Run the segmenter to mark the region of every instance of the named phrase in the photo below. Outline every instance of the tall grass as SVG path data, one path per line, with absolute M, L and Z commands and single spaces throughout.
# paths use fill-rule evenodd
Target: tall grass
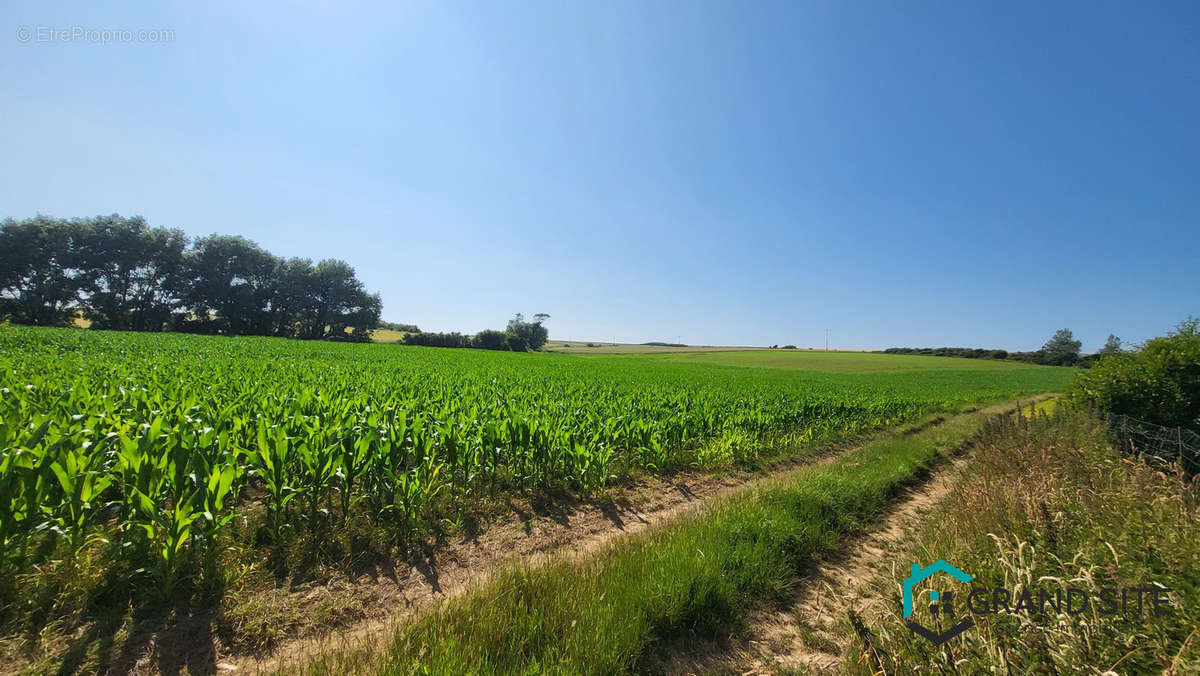
M 986 586 L 1016 588 L 1084 587 L 1093 597 L 1102 586 L 1128 588 L 1161 585 L 1170 589 L 1171 615 L 1099 616 L 1095 603 L 1081 614 L 1023 612 L 972 616 L 978 625 L 937 649 L 905 628 L 897 590 L 902 581 L 887 575 L 874 586 L 879 597 L 892 599 L 891 612 L 870 624 L 872 647 L 879 662 L 861 660 L 857 649 L 844 660 L 849 670 L 861 673 L 987 673 L 1200 673 L 1200 495 L 1197 484 L 1179 474 L 1161 471 L 1132 458 L 1123 457 L 1109 445 L 1104 425 L 1088 412 L 1059 408 L 1053 417 L 1010 418 L 989 430 L 958 485 L 902 557 L 925 564 L 942 558 L 967 571 Z

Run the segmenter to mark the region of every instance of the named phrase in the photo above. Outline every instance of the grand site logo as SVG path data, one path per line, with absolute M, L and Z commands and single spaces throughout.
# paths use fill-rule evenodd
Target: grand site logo
M 903 614 L 909 629 L 936 645 L 940 645 L 974 626 L 975 617 L 1003 613 L 1048 614 L 1077 616 L 1091 609 L 1103 617 L 1137 617 L 1146 612 L 1158 617 L 1170 614 L 1169 588 L 1160 586 L 1123 588 L 1117 587 L 1102 587 L 1097 591 L 1074 587 L 1022 588 L 1019 592 L 1003 587 L 990 587 L 974 584 L 956 594 L 954 590 L 925 589 L 919 592 L 915 591 L 918 584 L 939 574 L 947 575 L 952 583 L 969 584 L 975 582 L 974 577 L 942 559 L 924 567 L 912 563 L 911 574 L 903 583 Z M 936 631 L 915 621 L 914 595 L 923 596 L 927 591 L 929 595 L 929 613 L 934 618 L 943 618 L 951 625 L 940 631 Z M 956 598 L 964 598 L 964 602 L 956 606 Z

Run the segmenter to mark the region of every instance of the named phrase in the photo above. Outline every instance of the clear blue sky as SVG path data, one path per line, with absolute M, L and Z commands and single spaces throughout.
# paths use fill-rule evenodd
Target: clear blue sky
M 0 8 L 0 216 L 132 214 L 194 234 L 241 233 L 280 255 L 345 258 L 384 300 L 384 318 L 464 333 L 500 325 L 515 311 L 549 313 L 552 337 L 728 344 L 822 344 L 828 327 L 835 347 L 960 345 L 1030 349 L 1065 325 L 1094 351 L 1111 331 L 1132 342 L 1160 334 L 1200 308 L 1200 2 L 563 2 L 415 3 L 315 2 L 155 2 L 29 2 Z M 173 29 L 169 42 L 41 41 L 37 29 Z

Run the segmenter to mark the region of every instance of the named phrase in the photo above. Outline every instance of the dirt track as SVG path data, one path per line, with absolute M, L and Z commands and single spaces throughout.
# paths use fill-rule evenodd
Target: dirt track
M 847 645 L 846 632 L 838 629 L 852 610 L 866 618 L 882 615 L 889 600 L 876 595 L 869 584 L 872 578 L 895 564 L 896 554 L 910 534 L 924 523 L 931 509 L 950 492 L 959 469 L 967 461 L 960 457 L 909 491 L 871 533 L 845 542 L 835 553 L 822 559 L 798 585 L 790 602 L 783 607 L 759 609 L 751 613 L 738 633 L 718 640 L 673 651 L 661 665 L 664 672 L 688 674 L 738 674 L 745 676 L 793 671 L 800 673 L 836 673 Z

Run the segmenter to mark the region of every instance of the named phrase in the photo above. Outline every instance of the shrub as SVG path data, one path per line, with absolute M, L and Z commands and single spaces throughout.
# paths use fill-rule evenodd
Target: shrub
M 425 332 L 421 333 L 412 333 L 406 334 L 403 340 L 405 345 L 412 345 L 440 347 L 462 348 L 470 346 L 470 338 L 461 334 L 456 332 L 446 333 L 436 333 Z
M 1148 341 L 1140 352 L 1109 355 L 1097 363 L 1088 371 L 1078 375 L 1068 395 L 1069 400 L 1095 406 L 1102 411 L 1126 415 L 1160 425 L 1200 430 L 1200 320 L 1190 318 L 1179 324 L 1175 332 Z
M 497 330 L 488 329 L 480 331 L 474 335 L 471 341 L 471 347 L 482 349 L 497 350 L 501 350 L 508 349 L 505 332 Z

